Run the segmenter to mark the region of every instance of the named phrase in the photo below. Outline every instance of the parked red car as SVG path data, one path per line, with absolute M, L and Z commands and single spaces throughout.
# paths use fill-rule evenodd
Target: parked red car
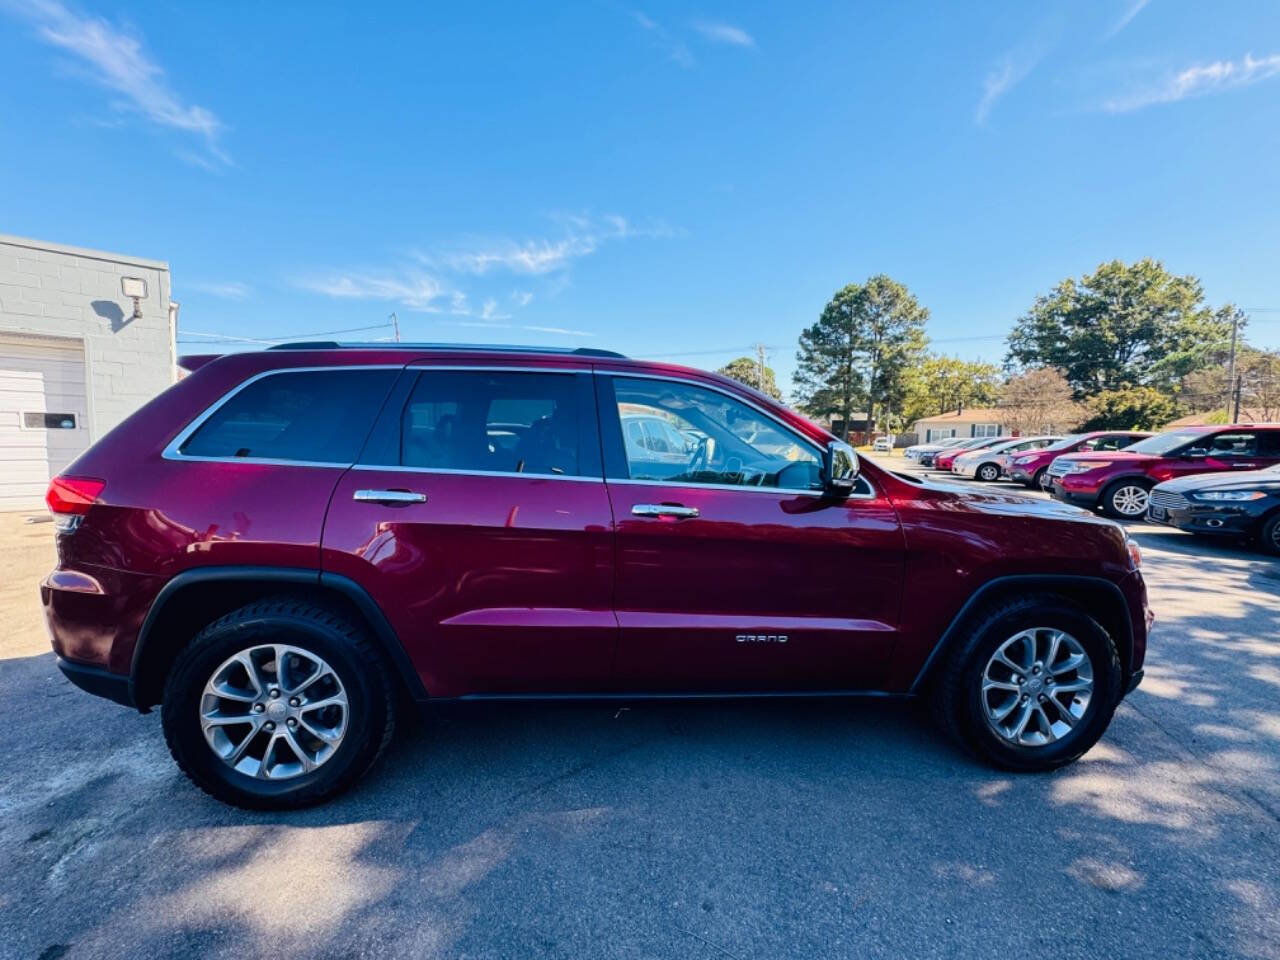
M 187 362 L 194 372 L 98 442 L 49 486 L 60 559 L 40 591 L 59 666 L 76 685 L 146 712 L 159 704 L 169 750 L 196 784 L 225 801 L 261 809 L 320 802 L 354 782 L 385 749 L 402 705 L 462 700 L 839 694 L 925 697 L 950 735 L 990 761 L 1013 770 L 1044 770 L 1075 760 L 1102 735 L 1121 697 L 1141 680 L 1149 618 L 1138 550 L 1118 525 L 1052 503 L 987 492 L 973 494 L 882 470 L 795 413 L 725 377 L 599 351 L 307 344 Z M 648 417 L 675 429 L 645 431 Z
M 985 449 L 996 444 L 1007 442 L 1015 438 L 1008 436 L 997 436 L 981 439 L 975 439 L 965 444 L 942 451 L 934 459 L 934 466 L 937 470 L 950 472 L 956 458 L 963 454 L 978 450 Z
M 1005 469 L 1011 479 L 1033 488 L 1041 488 L 1050 464 L 1059 456 L 1075 452 L 1098 452 L 1122 449 L 1153 435 L 1148 432 L 1122 431 L 1097 431 L 1065 437 L 1051 446 L 1021 454 L 1011 459 Z
M 1077 453 L 1056 457 L 1047 475 L 1053 497 L 1088 509 L 1100 506 L 1109 516 L 1140 520 L 1147 512 L 1149 490 L 1156 484 L 1179 476 L 1229 470 L 1254 470 L 1280 463 L 1280 424 L 1240 425 L 1204 426 L 1188 427 L 1152 436 L 1120 451 Z

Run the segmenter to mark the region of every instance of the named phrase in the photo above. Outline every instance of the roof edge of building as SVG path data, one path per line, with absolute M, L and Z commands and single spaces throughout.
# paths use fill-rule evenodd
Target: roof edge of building
M 169 262 L 105 251 L 4 234 L 0 234 L 0 243 L 21 247 L 33 250 L 65 254 L 108 262 L 123 263 L 170 272 Z

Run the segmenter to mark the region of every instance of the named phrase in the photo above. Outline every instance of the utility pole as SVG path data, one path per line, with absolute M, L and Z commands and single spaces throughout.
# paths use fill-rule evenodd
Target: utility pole
M 766 347 L 761 343 L 757 343 L 755 347 L 757 355 L 757 389 L 762 393 L 766 393 L 765 385 Z
M 1241 392 L 1242 382 L 1240 377 L 1236 377 L 1234 384 L 1234 401 L 1233 410 L 1230 423 L 1234 424 L 1239 422 Z
M 1235 364 L 1239 317 L 1239 311 L 1235 310 L 1232 315 L 1232 331 L 1228 367 L 1228 387 L 1227 406 L 1230 410 L 1233 393 L 1236 398 L 1236 405 L 1238 414 L 1238 403 L 1239 391 L 1235 375 Z M 1234 416 L 1231 422 L 1235 422 Z
M 400 342 L 400 333 L 398 323 L 397 313 L 393 312 L 389 316 L 389 318 L 392 322 L 394 333 L 394 342 Z

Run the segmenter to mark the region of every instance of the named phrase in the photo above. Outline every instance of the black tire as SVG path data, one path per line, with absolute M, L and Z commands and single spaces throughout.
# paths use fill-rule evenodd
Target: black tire
M 980 465 L 975 474 L 976 478 L 985 482 L 993 482 L 999 479 L 1000 473 L 1000 469 L 996 463 L 985 463 Z
M 1272 555 L 1280 555 L 1280 512 L 1276 512 L 1266 519 L 1259 530 L 1258 545 L 1261 550 Z
M 167 743 L 177 764 L 197 786 L 221 801 L 248 809 L 267 810 L 293 809 L 320 803 L 345 790 L 368 770 L 392 740 L 395 724 L 395 691 L 385 659 L 366 631 L 342 616 L 306 600 L 285 596 L 255 602 L 228 614 L 202 629 L 178 656 L 163 690 L 161 717 Z M 345 689 L 349 711 L 345 733 L 332 755 L 314 770 L 285 780 L 258 780 L 225 764 L 205 741 L 198 714 L 205 683 L 228 658 L 257 644 L 286 643 L 320 656 L 331 667 Z
M 1052 595 L 1034 595 L 989 607 L 970 622 L 964 636 L 956 639 L 928 691 L 936 722 L 950 738 L 991 764 L 1008 770 L 1031 772 L 1052 770 L 1073 762 L 1092 747 L 1104 733 L 1122 696 L 1122 668 L 1114 642 L 1101 626 L 1070 600 Z M 1094 689 L 1087 708 L 1073 730 L 1051 743 L 1038 746 L 1019 746 L 1000 738 L 987 722 L 982 701 L 982 679 L 985 666 L 1000 645 L 1020 631 L 1033 627 L 1049 627 L 1066 631 L 1076 638 L 1089 656 L 1094 668 Z
M 1047 467 L 1041 467 L 1034 475 L 1030 484 L 1031 488 L 1035 490 L 1040 490 L 1044 489 L 1044 479 L 1047 471 Z
M 1110 517 L 1117 519 L 1132 520 L 1140 520 L 1144 519 L 1146 512 L 1145 504 L 1140 512 L 1132 513 L 1127 513 L 1116 504 L 1115 500 L 1130 488 L 1139 488 L 1146 493 L 1149 493 L 1154 484 L 1149 480 L 1138 478 L 1129 478 L 1115 481 L 1104 490 L 1099 501 L 1105 514 Z

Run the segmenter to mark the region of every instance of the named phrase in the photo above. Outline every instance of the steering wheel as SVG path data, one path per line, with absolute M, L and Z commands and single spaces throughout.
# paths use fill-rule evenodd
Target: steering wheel
M 688 470 L 691 475 L 707 469 L 709 465 L 709 437 L 703 436 L 698 440 L 698 444 L 689 462 Z

